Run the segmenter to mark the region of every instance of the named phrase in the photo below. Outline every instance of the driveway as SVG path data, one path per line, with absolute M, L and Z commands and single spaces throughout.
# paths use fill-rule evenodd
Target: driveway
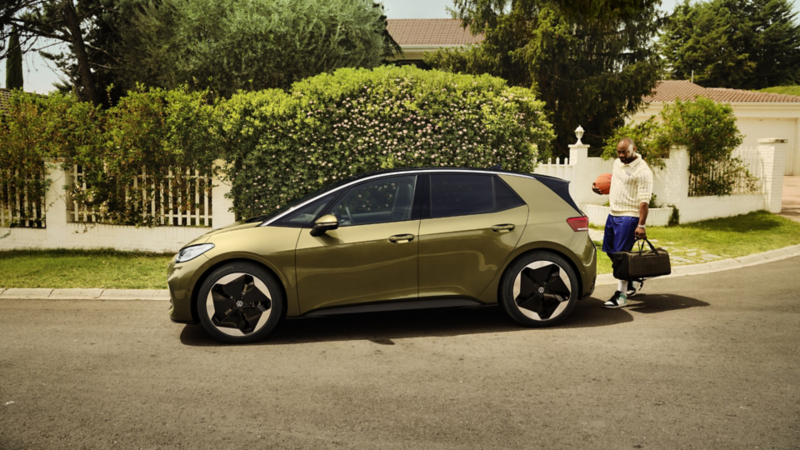
M 800 176 L 785 176 L 784 179 L 781 216 L 788 218 L 795 221 L 800 222 Z
M 285 322 L 265 343 L 236 347 L 220 346 L 197 327 L 169 323 L 165 301 L 0 300 L 0 448 L 138 448 L 366 448 L 519 448 L 668 449 L 795 448 L 800 440 L 800 286 L 800 257 L 762 265 L 706 275 L 651 281 L 627 309 L 605 310 L 601 306 L 614 287 L 601 286 L 593 299 L 580 302 L 564 326 L 546 329 L 519 329 L 496 308 L 347 316 Z

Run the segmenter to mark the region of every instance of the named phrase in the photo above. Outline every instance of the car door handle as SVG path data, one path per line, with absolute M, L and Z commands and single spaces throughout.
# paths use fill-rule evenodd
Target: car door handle
M 514 229 L 516 225 L 510 224 L 502 224 L 498 225 L 491 226 L 491 230 L 495 232 L 499 232 L 510 231 Z
M 389 237 L 389 241 L 393 243 L 404 243 L 409 242 L 414 239 L 415 236 L 412 234 L 405 234 L 401 235 L 396 235 Z

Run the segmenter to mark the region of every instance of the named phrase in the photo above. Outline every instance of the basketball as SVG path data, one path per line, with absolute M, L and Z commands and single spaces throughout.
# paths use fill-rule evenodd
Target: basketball
M 603 194 L 608 194 L 610 190 L 611 182 L 612 175 L 608 173 L 605 173 L 600 175 L 596 178 L 595 185 L 600 191 Z

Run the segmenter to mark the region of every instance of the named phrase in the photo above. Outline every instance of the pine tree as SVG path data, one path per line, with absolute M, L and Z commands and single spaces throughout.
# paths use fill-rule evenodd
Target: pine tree
M 10 35 L 8 47 L 9 52 L 6 63 L 6 89 L 22 89 L 24 84 L 23 77 L 23 69 L 22 52 L 20 43 L 18 30 L 14 26 Z
M 473 32 L 486 34 L 483 43 L 465 50 L 444 50 L 426 57 L 426 62 L 437 68 L 466 73 L 490 73 L 504 78 L 512 85 L 531 87 L 538 91 L 557 133 L 555 156 L 568 155 L 568 145 L 575 142 L 574 130 L 579 124 L 587 131 L 583 139 L 596 152 L 602 148 L 604 139 L 643 103 L 642 96 L 648 94 L 661 76 L 661 63 L 651 42 L 659 27 L 658 0 L 631 2 L 619 0 L 602 0 L 590 2 L 583 0 L 455 0 L 454 14 L 470 27 Z
M 687 0 L 677 6 L 665 26 L 659 43 L 669 68 L 671 79 L 690 79 L 693 72 L 695 82 L 703 86 L 748 89 L 759 89 L 771 86 L 796 83 L 800 74 L 800 28 L 795 23 L 796 13 L 792 12 L 790 3 L 786 0 L 714 0 L 708 3 L 691 4 Z

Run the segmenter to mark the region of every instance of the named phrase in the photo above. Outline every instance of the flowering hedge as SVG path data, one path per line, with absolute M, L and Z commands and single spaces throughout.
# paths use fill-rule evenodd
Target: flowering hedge
M 544 116 L 542 104 L 529 89 L 508 87 L 503 80 L 495 77 L 463 75 L 405 67 L 384 66 L 376 69 L 342 69 L 310 78 L 294 84 L 289 92 L 274 90 L 238 94 L 220 105 L 221 121 L 225 158 L 232 163 L 226 175 L 231 182 L 236 212 L 241 216 L 252 216 L 266 213 L 327 184 L 362 172 L 403 167 L 452 166 L 487 168 L 500 163 L 505 169 L 532 172 L 537 148 L 544 149 L 553 138 L 551 126 Z
M 137 89 L 105 111 L 69 96 L 17 94 L 0 127 L 0 163 L 9 168 L 19 167 L 42 174 L 44 157 L 61 157 L 67 170 L 76 164 L 81 167 L 87 187 L 74 183 L 70 191 L 71 198 L 102 215 L 107 223 L 153 225 L 160 222 L 149 205 L 160 200 L 169 171 L 178 167 L 209 171 L 213 160 L 222 158 L 231 164 L 221 175 L 231 183 L 235 213 L 244 217 L 267 213 L 326 184 L 363 172 L 393 168 L 431 166 L 491 167 L 501 163 L 505 169 L 532 172 L 537 149 L 546 149 L 554 136 L 542 110 L 543 105 L 530 90 L 507 86 L 503 80 L 486 75 L 477 77 L 406 67 L 382 67 L 375 69 L 343 69 L 295 83 L 290 91 L 272 90 L 245 93 L 211 104 L 204 93 L 190 93 L 185 90 Z M 172 188 L 180 190 L 187 181 L 180 173 L 173 173 Z M 176 207 L 184 211 L 194 208 L 188 195 Z M 28 186 L 43 196 L 44 184 L 28 181 Z M 137 179 L 139 190 L 125 188 Z

